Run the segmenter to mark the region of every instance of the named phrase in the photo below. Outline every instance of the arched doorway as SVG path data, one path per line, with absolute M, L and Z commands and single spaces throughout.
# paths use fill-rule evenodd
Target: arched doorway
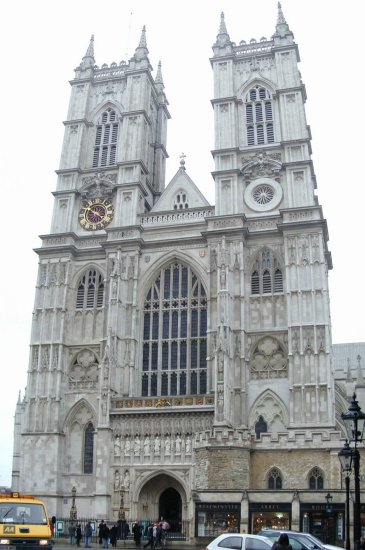
M 181 497 L 179 493 L 175 488 L 169 487 L 161 493 L 159 500 L 159 517 L 162 518 L 170 524 L 170 531 L 179 532 L 181 531 L 182 523 L 182 501 Z

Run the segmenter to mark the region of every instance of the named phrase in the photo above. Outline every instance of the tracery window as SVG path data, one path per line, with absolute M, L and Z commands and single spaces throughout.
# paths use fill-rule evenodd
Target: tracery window
M 174 208 L 175 210 L 180 209 L 185 209 L 189 208 L 188 199 L 187 195 L 185 191 L 180 191 L 176 196 L 174 202 Z
M 259 416 L 259 417 L 255 425 L 255 429 L 256 439 L 260 439 L 261 435 L 261 433 L 266 433 L 267 431 L 267 424 L 262 416 Z
M 268 476 L 268 489 L 282 489 L 283 487 L 283 483 L 281 474 L 277 468 L 272 468 L 269 473 Z
M 272 100 L 271 95 L 268 90 L 261 86 L 257 86 L 249 90 L 246 96 L 245 103 L 245 118 L 247 138 L 248 145 L 257 145 L 270 143 L 274 143 L 273 111 L 272 106 Z
M 84 437 L 83 461 L 83 473 L 88 474 L 93 473 L 93 465 L 94 443 L 94 428 L 93 423 L 89 422 L 85 430 Z
M 87 310 L 100 309 L 103 307 L 104 291 L 104 284 L 103 277 L 96 269 L 90 270 L 82 276 L 78 283 L 77 289 L 76 306 L 76 310 Z
M 264 249 L 255 263 L 254 268 L 251 274 L 251 294 L 264 294 L 283 293 L 283 279 L 281 267 L 278 261 L 270 250 Z
M 324 480 L 323 475 L 319 468 L 315 467 L 311 471 L 308 478 L 309 482 L 309 489 L 315 490 L 316 489 L 323 489 L 324 487 Z
M 207 368 L 206 364 L 207 344 L 207 302 L 206 293 L 203 285 L 191 268 L 181 263 L 175 262 L 161 270 L 147 294 L 144 305 L 143 348 L 141 391 L 142 396 L 156 396 L 205 394 L 207 390 Z
M 116 112 L 109 108 L 102 114 L 100 123 L 97 125 L 93 159 L 93 167 L 112 165 L 116 164 L 116 155 L 118 135 L 118 124 Z

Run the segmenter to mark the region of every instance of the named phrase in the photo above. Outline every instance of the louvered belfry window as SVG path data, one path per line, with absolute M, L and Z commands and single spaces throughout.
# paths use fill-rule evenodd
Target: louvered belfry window
M 274 135 L 273 116 L 272 101 L 271 96 L 268 90 L 260 86 L 256 86 L 250 90 L 246 96 L 245 103 L 245 116 L 247 143 L 250 146 L 265 144 L 274 143 Z
M 190 267 L 178 262 L 173 262 L 169 266 L 162 268 L 147 294 L 144 305 L 143 343 L 141 392 L 143 396 L 161 396 L 206 394 L 207 390 L 207 367 L 206 363 L 207 347 L 207 301 L 206 294 L 203 284 Z
M 83 275 L 79 281 L 77 289 L 76 302 L 76 310 L 85 310 L 100 309 L 103 307 L 104 293 L 104 285 L 103 276 L 96 270 L 92 269 Z
M 111 109 L 108 109 L 102 114 L 100 124 L 97 125 L 93 161 L 93 167 L 99 167 L 108 166 L 116 164 L 116 155 L 118 135 L 118 129 L 119 129 L 116 112 Z
M 254 295 L 278 293 L 283 293 L 283 277 L 281 267 L 271 250 L 266 249 L 261 252 L 254 265 L 254 267 L 251 273 L 251 294 Z

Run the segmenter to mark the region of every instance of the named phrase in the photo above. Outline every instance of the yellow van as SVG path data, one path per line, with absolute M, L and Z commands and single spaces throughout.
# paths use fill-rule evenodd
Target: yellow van
M 0 545 L 9 545 L 14 546 L 18 549 L 29 550 L 34 550 L 40 547 L 51 550 L 53 543 L 51 530 L 45 506 L 43 501 L 32 496 L 28 495 L 22 495 L 18 492 L 8 493 L 0 493 Z

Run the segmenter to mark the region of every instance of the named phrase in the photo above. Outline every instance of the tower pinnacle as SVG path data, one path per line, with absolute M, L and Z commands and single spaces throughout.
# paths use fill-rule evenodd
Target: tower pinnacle
M 277 18 L 276 31 L 272 38 L 280 41 L 280 40 L 284 39 L 288 43 L 293 43 L 294 36 L 289 27 L 284 16 L 280 0 L 278 3 L 278 14 Z
M 213 46 L 213 50 L 216 55 L 229 53 L 232 49 L 232 45 L 226 26 L 223 12 L 221 12 L 221 16 L 219 30 L 215 44 Z
M 95 65 L 94 50 L 94 35 L 92 35 L 86 52 L 83 58 L 82 57 L 82 61 L 81 65 L 83 69 L 91 68 Z

